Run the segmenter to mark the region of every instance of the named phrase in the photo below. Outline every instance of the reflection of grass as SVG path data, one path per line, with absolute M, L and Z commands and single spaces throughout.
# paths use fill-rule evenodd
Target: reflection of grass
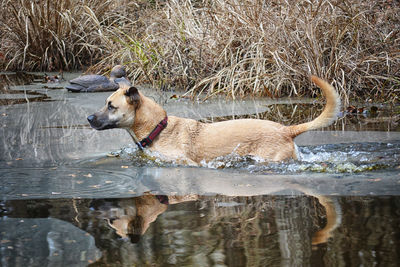
M 140 82 L 149 82 L 156 86 L 165 85 L 187 89 L 190 94 L 206 93 L 210 96 L 222 93 L 233 97 L 251 95 L 262 95 L 271 96 L 311 94 L 308 75 L 315 74 L 333 82 L 346 102 L 353 98 L 368 98 L 398 102 L 400 54 L 399 46 L 400 8 L 398 1 L 331 1 L 290 1 L 276 0 L 270 1 L 230 0 L 208 1 L 123 1 L 124 5 L 119 7 L 114 1 L 82 0 L 60 1 L 56 2 L 41 0 L 32 5 L 30 1 L 18 0 L 18 10 L 14 1 L 8 0 L 1 7 L 4 21 L 11 22 L 0 26 L 0 33 L 5 41 L 0 44 L 1 55 L 5 55 L 8 67 L 29 69 L 74 68 L 98 62 L 93 70 L 103 69 L 118 63 L 129 65 L 130 77 Z
M 230 120 L 234 117 L 236 119 L 259 119 L 275 121 L 284 125 L 294 125 L 313 120 L 320 115 L 324 105 L 320 103 L 315 103 L 309 104 L 298 103 L 294 104 L 276 104 L 268 105 L 268 110 L 266 111 L 253 114 L 240 115 L 232 114 L 224 116 L 205 118 L 200 121 L 205 122 L 216 122 Z M 344 114 L 337 119 L 334 124 L 324 129 L 327 130 L 336 130 L 340 131 L 344 130 L 367 131 L 399 131 L 400 116 L 396 114 L 396 108 L 391 106 L 387 106 L 374 113 L 369 112 L 365 114 Z

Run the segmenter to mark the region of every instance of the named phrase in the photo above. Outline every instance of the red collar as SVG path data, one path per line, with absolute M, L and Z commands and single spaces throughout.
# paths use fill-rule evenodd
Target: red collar
M 160 133 L 163 129 L 165 129 L 168 123 L 167 124 L 168 117 L 166 116 L 153 130 L 148 136 L 137 143 L 138 146 L 141 150 L 147 146 L 149 146 L 153 141 Z

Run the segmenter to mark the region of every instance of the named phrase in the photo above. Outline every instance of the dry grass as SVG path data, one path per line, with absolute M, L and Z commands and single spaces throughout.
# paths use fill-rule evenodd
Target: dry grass
M 191 95 L 206 93 L 208 97 L 218 94 L 225 94 L 236 98 L 250 95 L 278 97 L 282 95 L 299 95 L 310 94 L 309 74 L 314 74 L 333 82 L 346 102 L 353 98 L 399 101 L 400 77 L 400 4 L 398 0 L 378 0 L 374 1 L 352 0 L 274 0 L 270 1 L 236 0 L 223 0 L 207 1 L 203 0 L 137 1 L 111 0 L 104 3 L 106 11 L 100 12 L 98 1 L 71 1 L 63 3 L 86 2 L 86 11 L 81 14 L 70 11 L 69 20 L 79 21 L 79 25 L 72 27 L 68 34 L 59 34 L 53 42 L 31 50 L 39 58 L 38 63 L 28 63 L 26 47 L 30 50 L 31 41 L 27 42 L 25 36 L 33 30 L 26 31 L 27 20 L 8 12 L 11 19 L 20 20 L 16 32 L 20 33 L 14 42 L 19 40 L 18 53 L 9 66 L 51 67 L 49 56 L 44 56 L 47 47 L 55 46 L 56 55 L 69 54 L 67 58 L 61 66 L 75 67 L 96 62 L 92 70 L 101 70 L 117 63 L 128 64 L 131 78 L 141 83 L 150 83 L 154 86 L 183 88 Z M 64 35 L 80 37 L 79 41 L 65 41 Z M 10 54 L 3 46 L 0 51 Z M 44 42 L 49 38 L 43 38 L 36 43 Z
M 122 40 L 118 52 L 110 56 L 127 62 L 135 71 L 134 78 L 141 82 L 150 82 L 155 86 L 165 85 L 184 88 L 191 94 L 199 94 L 205 92 L 209 96 L 222 93 L 232 96 L 263 95 L 272 96 L 309 94 L 309 74 L 315 74 L 333 82 L 346 102 L 355 98 L 368 98 L 399 101 L 400 75 L 400 22 L 397 15 L 400 11 L 399 1 L 305 1 L 286 1 L 282 0 L 268 1 L 219 0 L 215 1 L 187 1 L 172 0 L 158 9 L 143 11 L 139 29 L 113 35 L 115 39 Z M 104 59 L 99 65 L 107 64 L 111 59 Z
M 108 18 L 108 13 L 113 5 L 113 1 L 89 0 L 68 0 L 60 1 L 40 0 L 36 1 L 20 0 L 4 0 L 0 6 L 2 15 L 0 31 L 2 35 L 2 42 L 0 48 L 7 61 L 4 68 L 23 70 L 54 70 L 80 68 L 86 65 L 98 62 L 105 47 L 101 42 L 98 32 L 99 24 L 104 23 L 104 19 Z

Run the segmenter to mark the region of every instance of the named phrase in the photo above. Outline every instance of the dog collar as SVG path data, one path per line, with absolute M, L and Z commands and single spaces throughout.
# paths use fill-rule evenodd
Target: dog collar
M 167 115 L 153 130 L 147 137 L 136 143 L 138 145 L 139 149 L 143 150 L 145 147 L 150 145 L 156 137 L 160 134 L 162 130 L 166 128 L 168 119 Z

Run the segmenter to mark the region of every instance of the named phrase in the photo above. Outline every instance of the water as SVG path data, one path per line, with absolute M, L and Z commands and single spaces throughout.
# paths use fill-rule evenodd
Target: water
M 84 266 L 90 263 L 97 266 L 106 265 L 118 266 L 131 264 L 137 266 L 151 265 L 170 266 L 205 266 L 217 264 L 229 266 L 349 266 L 370 265 L 394 266 L 399 256 L 398 251 L 399 243 L 398 232 L 400 203 L 398 198 L 392 196 L 382 197 L 355 196 L 349 197 L 332 197 L 331 200 L 335 207 L 340 208 L 340 218 L 333 218 L 335 224 L 329 233 L 321 232 L 327 220 L 326 214 L 316 198 L 304 195 L 282 196 L 273 196 L 269 195 L 240 197 L 216 196 L 188 197 L 175 204 L 164 205 L 153 195 L 132 198 L 116 199 L 69 199 L 15 200 L 6 202 L 3 209 L 1 224 L 2 238 L 2 260 L 10 266 L 21 265 L 38 266 L 44 264 L 52 266 Z M 129 232 L 123 227 L 117 228 L 116 225 L 123 225 L 124 219 L 130 226 Z
M 160 160 L 156 154 L 139 152 L 124 130 L 96 131 L 87 126 L 86 117 L 102 106 L 109 93 L 73 94 L 62 89 L 63 84 L 44 84 L 40 76 L 0 74 L 0 182 L 0 258 L 2 266 L 173 266 L 375 266 L 395 266 L 399 265 L 400 181 L 400 140 L 398 106 L 379 106 L 378 114 L 364 114 L 342 117 L 330 128 L 301 135 L 296 139 L 301 157 L 298 161 L 291 160 L 283 163 L 268 163 L 259 158 L 241 157 L 233 154 L 203 163 L 201 167 L 188 167 Z M 312 100 L 286 99 L 275 101 L 267 99 L 236 101 L 221 99 L 200 103 L 168 98 L 174 93 L 161 93 L 145 89 L 145 93 L 163 105 L 170 114 L 208 121 L 215 121 L 240 117 L 255 117 L 271 119 L 288 124 L 314 117 L 323 106 Z M 67 80 L 77 74 L 66 74 Z

